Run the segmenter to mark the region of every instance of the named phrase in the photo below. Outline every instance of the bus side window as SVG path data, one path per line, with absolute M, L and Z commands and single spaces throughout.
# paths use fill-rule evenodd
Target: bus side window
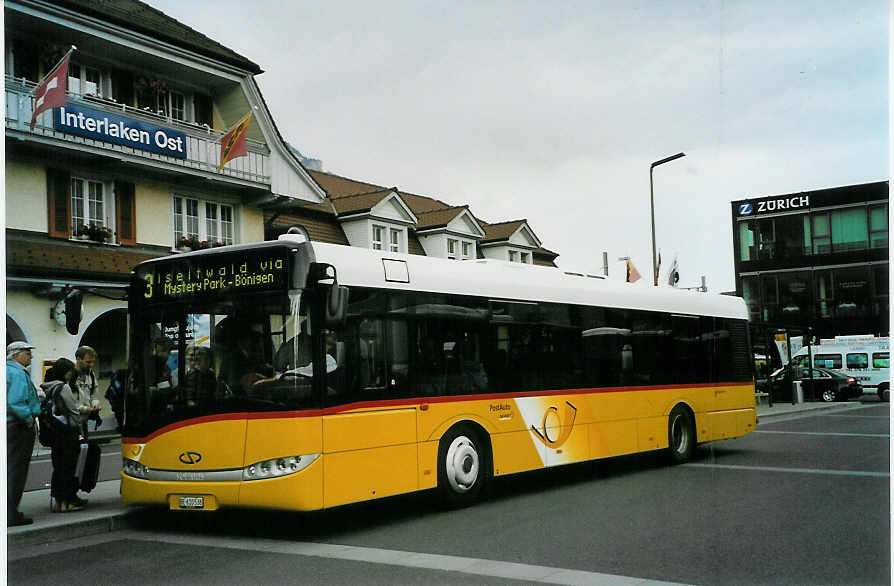
M 873 352 L 873 368 L 889 368 L 889 352 Z
M 821 368 L 842 369 L 842 358 L 841 354 L 816 354 L 814 357 L 814 366 Z
M 801 356 L 797 356 L 793 358 L 792 364 L 797 368 L 806 368 L 808 365 L 808 358 L 805 354 Z
M 846 363 L 848 369 L 868 369 L 868 355 L 865 353 L 848 353 L 846 357 Z

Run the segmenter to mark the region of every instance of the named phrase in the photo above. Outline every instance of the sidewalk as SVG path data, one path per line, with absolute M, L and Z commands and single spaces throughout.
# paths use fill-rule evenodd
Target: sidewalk
M 89 500 L 88 506 L 82 511 L 71 513 L 51 513 L 50 508 L 50 490 L 46 489 L 25 492 L 20 507 L 21 512 L 35 520 L 32 525 L 8 528 L 8 548 L 27 546 L 114 531 L 127 526 L 129 516 L 142 511 L 144 507 L 132 507 L 122 503 L 120 497 L 120 479 L 98 483 L 97 487 L 86 496 Z M 788 403 L 777 403 L 770 407 L 764 404 L 758 406 L 758 416 L 761 421 L 787 415 L 811 411 L 845 408 L 859 403 L 811 403 L 792 404 Z

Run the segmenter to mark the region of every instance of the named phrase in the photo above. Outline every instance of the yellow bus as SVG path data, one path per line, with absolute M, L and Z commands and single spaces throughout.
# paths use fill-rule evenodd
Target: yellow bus
M 746 308 L 742 298 L 634 286 L 548 268 L 489 260 L 456 261 L 315 243 L 291 233 L 273 241 L 182 254 L 141 263 L 134 271 L 129 296 L 132 379 L 126 395 L 121 492 L 126 503 L 161 504 L 175 510 L 215 510 L 226 507 L 314 510 L 436 487 L 449 506 L 473 503 L 493 477 L 648 450 L 666 450 L 672 462 L 688 461 L 698 443 L 744 436 L 757 426 Z

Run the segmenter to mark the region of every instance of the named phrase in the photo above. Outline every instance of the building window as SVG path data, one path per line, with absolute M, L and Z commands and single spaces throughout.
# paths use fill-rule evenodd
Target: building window
M 174 217 L 174 239 L 175 245 L 181 237 L 194 238 L 211 246 L 220 245 L 229 245 L 234 243 L 234 215 L 232 206 L 215 202 L 189 198 L 177 195 L 173 197 Z
M 509 254 L 509 261 L 512 262 L 518 262 L 518 252 L 510 249 Z
M 526 264 L 530 264 L 529 257 L 530 259 L 530 254 L 526 252 L 521 252 L 520 255 L 520 262 Z
M 389 231 L 389 251 L 399 253 L 400 251 L 401 230 L 391 228 Z
M 187 114 L 190 109 L 188 105 L 189 98 L 186 94 L 168 88 L 165 82 L 158 80 L 150 80 L 143 77 L 138 77 L 135 84 L 136 104 L 139 109 L 145 110 L 180 121 L 190 121 Z
M 77 95 L 92 95 L 99 96 L 103 95 L 103 84 L 102 80 L 104 76 L 100 70 L 92 67 L 85 66 L 75 63 L 70 63 L 68 73 L 68 92 Z
M 183 94 L 175 91 L 169 92 L 170 110 L 171 117 L 176 120 L 182 121 L 186 121 L 186 99 Z
M 71 177 L 71 205 L 73 234 L 78 234 L 80 226 L 105 226 L 113 229 L 112 220 L 114 214 L 111 193 L 111 189 L 103 182 L 76 177 Z
M 828 214 L 816 214 L 812 219 L 813 232 L 812 236 L 813 248 L 813 254 L 827 254 L 831 252 L 831 234 L 829 226 L 829 218 Z
M 458 242 L 456 239 L 452 239 L 448 238 L 447 241 L 447 252 L 448 258 L 452 259 L 456 259 L 456 251 Z
M 835 252 L 845 251 L 862 250 L 866 248 L 868 239 L 867 218 L 865 207 L 834 211 L 831 214 L 831 225 L 832 247 Z
M 467 259 L 472 258 L 472 242 L 462 241 L 462 254 L 463 258 Z
M 383 245 L 385 230 L 384 226 L 372 225 L 372 250 L 383 250 Z
M 870 248 L 884 248 L 888 247 L 888 217 L 887 206 L 883 205 L 870 207 L 869 212 L 869 230 Z
M 755 260 L 754 247 L 755 240 L 754 235 L 754 223 L 751 221 L 740 221 L 738 225 L 739 231 L 739 245 L 740 261 L 746 261 Z

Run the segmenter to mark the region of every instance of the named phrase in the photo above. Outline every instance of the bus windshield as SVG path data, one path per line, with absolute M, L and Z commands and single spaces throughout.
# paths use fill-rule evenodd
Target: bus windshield
M 127 403 L 125 434 L 132 436 L 145 436 L 167 425 L 188 419 L 219 414 L 246 412 L 288 411 L 317 408 L 320 402 L 312 390 L 312 349 L 306 305 L 297 293 L 290 296 L 277 292 L 232 296 L 227 299 L 167 303 L 144 306 L 134 318 L 133 355 L 142 368 L 135 369 L 133 384 Z

